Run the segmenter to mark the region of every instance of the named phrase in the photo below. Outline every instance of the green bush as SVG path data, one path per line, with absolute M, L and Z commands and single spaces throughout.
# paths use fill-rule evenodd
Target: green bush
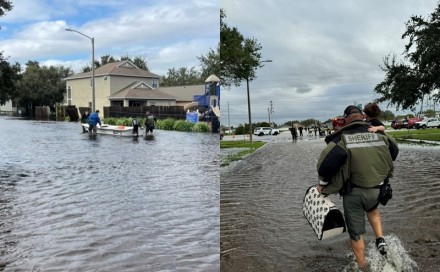
M 199 122 L 197 123 L 193 126 L 192 131 L 197 132 L 209 132 L 209 128 L 207 124 L 203 122 Z
M 156 128 L 158 129 L 169 130 L 173 130 L 174 125 L 175 121 L 175 119 L 171 118 L 165 118 L 167 119 L 159 120 L 156 123 Z
M 191 131 L 195 124 L 187 121 L 185 120 L 178 120 L 174 122 L 173 130 L 182 131 Z
M 119 119 L 115 118 L 109 117 L 111 118 L 104 118 L 102 121 L 103 124 L 114 125 L 118 124 L 117 123 L 117 120 Z
M 200 122 L 196 124 L 189 122 L 185 120 L 176 120 L 172 118 L 165 118 L 167 119 L 158 120 L 156 123 L 156 129 L 168 130 L 185 131 L 192 132 L 190 131 L 197 132 L 209 132 L 209 128 L 207 124 L 203 122 Z M 119 118 L 115 118 L 112 117 L 108 118 L 101 118 L 103 124 L 122 126 L 132 126 L 132 119 L 129 117 Z M 145 118 L 137 118 L 140 126 L 142 127 L 144 126 Z

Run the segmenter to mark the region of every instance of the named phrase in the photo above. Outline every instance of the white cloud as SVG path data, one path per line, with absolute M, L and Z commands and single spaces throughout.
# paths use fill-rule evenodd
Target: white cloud
M 50 63 L 56 60 L 69 66 L 72 62 L 77 63 L 80 58 L 85 63 L 90 62 L 91 56 L 91 41 L 76 33 L 64 31 L 68 27 L 94 38 L 95 42 L 95 55 L 96 59 L 108 54 L 118 58 L 127 55 L 131 57 L 141 56 L 147 61 L 151 71 L 159 74 L 166 73 L 168 68 L 198 66 L 197 57 L 208 52 L 210 48 L 215 48 L 219 40 L 219 1 L 158 1 L 148 0 L 120 1 L 116 0 L 108 1 L 66 1 L 16 0 L 12 11 L 1 18 L 6 19 L 0 32 L 0 51 L 4 51 L 4 56 L 10 56 L 10 62 L 16 62 L 25 63 L 29 60 L 35 60 L 41 63 Z M 168 52 L 169 59 L 163 58 L 164 50 Z
M 235 26 L 246 37 L 255 37 L 262 46 L 262 59 L 273 59 L 272 63 L 268 63 L 257 71 L 258 78 L 250 83 L 253 122 L 268 121 L 267 109 L 272 99 L 275 110 L 275 122 L 282 123 L 291 120 L 301 120 L 311 118 L 322 120 L 341 114 L 346 106 L 355 103 L 365 104 L 378 97 L 373 91 L 375 86 L 383 80 L 384 74 L 379 65 L 383 64 L 383 58 L 391 52 L 399 55 L 403 52 L 406 41 L 400 38 L 406 29 L 405 24 L 413 14 L 426 17 L 433 12 L 437 4 L 438 0 L 422 1 L 381 1 L 377 0 L 367 1 L 353 1 L 349 0 L 331 1 L 320 0 L 310 1 L 297 1 L 279 0 L 273 1 L 223 0 L 220 5 L 226 12 L 226 23 L 230 26 Z M 241 87 L 222 92 L 222 116 L 228 115 L 225 105 L 229 104 L 230 121 L 236 124 L 247 122 L 247 99 L 245 82 Z M 381 107 L 386 110 L 384 103 Z

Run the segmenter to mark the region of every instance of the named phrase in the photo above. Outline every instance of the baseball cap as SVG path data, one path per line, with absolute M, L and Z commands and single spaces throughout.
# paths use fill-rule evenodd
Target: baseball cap
M 346 117 L 351 114 L 358 113 L 362 113 L 362 110 L 358 108 L 358 107 L 354 105 L 351 105 L 347 107 L 344 111 L 344 117 Z

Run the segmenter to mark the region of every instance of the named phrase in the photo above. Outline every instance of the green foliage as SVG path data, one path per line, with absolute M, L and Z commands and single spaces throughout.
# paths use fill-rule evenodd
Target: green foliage
M 385 110 L 380 113 L 379 118 L 381 120 L 387 121 L 394 120 L 395 116 L 394 115 L 390 110 Z
M 38 62 L 34 61 L 29 61 L 26 65 L 26 69 L 17 85 L 17 92 L 14 98 L 18 104 L 23 106 L 30 110 L 32 110 L 36 106 L 41 106 L 46 105 L 52 107 L 64 100 L 65 86 L 64 78 L 65 78 L 73 74 L 72 69 L 61 66 L 56 67 L 52 66 L 40 66 Z
M 199 73 L 193 66 L 189 69 L 185 67 L 182 67 L 178 69 L 174 68 L 168 69 L 167 75 L 166 76 L 162 76 L 160 84 L 162 86 L 182 86 L 191 85 L 204 84 L 204 80 L 206 80 L 201 77 L 200 71 Z
M 424 114 L 425 117 L 435 117 L 435 115 L 436 115 L 434 110 L 433 109 L 429 109 L 425 111 Z
M 226 13 L 221 9 L 220 24 L 220 54 L 221 58 L 220 65 L 220 75 L 224 86 L 230 86 L 233 84 L 236 86 L 240 86 L 243 81 L 251 81 L 256 78 L 256 69 L 263 66 L 260 61 L 261 57 L 260 51 L 262 47 L 255 38 L 244 38 L 243 36 L 236 27 L 231 28 L 225 23 Z
M 392 104 L 403 109 L 410 109 L 416 105 L 419 101 L 422 101 L 424 96 L 432 94 L 434 99 L 440 99 L 440 93 L 436 91 L 440 88 L 440 63 L 439 59 L 440 53 L 440 48 L 438 42 L 440 39 L 440 26 L 439 22 L 440 14 L 440 1 L 437 7 L 433 13 L 426 19 L 419 16 L 411 16 L 410 20 L 406 23 L 406 30 L 401 39 L 407 39 L 410 41 L 406 44 L 403 56 L 407 62 L 398 62 L 395 55 L 385 57 L 382 70 L 386 72 L 385 79 L 375 87 L 374 91 L 380 95 L 379 102 L 388 101 Z
M 16 64 L 11 66 L 11 64 L 3 59 L 1 52 L 0 53 L 0 105 L 4 104 L 11 99 L 15 99 L 16 91 L 16 87 L 21 76 L 20 74 L 21 68 L 20 64 L 16 63 Z
M 240 151 L 222 156 L 221 157 L 220 165 L 221 167 L 229 165 L 231 162 L 240 160 L 245 156 L 252 153 L 256 150 L 261 147 L 266 143 L 258 141 L 254 142 L 251 149 L 250 142 L 248 141 L 220 141 L 220 148 L 241 148 L 245 149 Z
M 173 130 L 182 131 L 191 131 L 195 124 L 187 121 L 185 120 L 178 120 L 176 121 L 175 121 L 173 126 Z
M 207 124 L 203 122 L 199 122 L 197 123 L 193 126 L 192 131 L 197 132 L 209 132 L 209 128 Z
M 220 43 L 217 47 L 216 51 L 215 52 L 212 48 L 206 55 L 199 56 L 198 59 L 200 62 L 202 72 L 201 73 L 201 79 L 205 80 L 208 77 L 213 74 L 219 76 L 220 76 Z
M 0 17 L 4 15 L 5 13 L 5 11 L 11 11 L 13 7 L 13 5 L 11 1 L 5 0 L 0 0 Z
M 110 125 L 116 125 L 117 123 L 117 118 L 110 117 L 108 118 L 104 118 L 102 119 L 102 123 L 104 123 Z
M 175 121 L 175 119 L 171 118 L 165 118 L 167 119 L 158 120 L 156 123 L 156 128 L 164 130 L 173 130 L 174 125 Z

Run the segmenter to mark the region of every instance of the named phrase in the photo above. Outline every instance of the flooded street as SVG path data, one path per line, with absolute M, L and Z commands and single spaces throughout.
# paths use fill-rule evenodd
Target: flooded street
M 316 163 L 320 152 L 325 146 L 323 139 L 305 138 L 294 143 L 282 133 L 256 152 L 231 166 L 222 168 L 220 176 L 221 238 L 221 271 L 350 271 L 354 264 L 354 259 L 349 246 L 347 233 L 323 241 L 319 241 L 301 212 L 304 193 L 309 186 L 317 182 Z M 393 197 L 386 206 L 380 206 L 385 237 L 389 244 L 389 256 L 387 262 L 378 254 L 374 244 L 374 233 L 367 222 L 366 246 L 367 256 L 372 271 L 440 271 L 440 191 L 440 146 L 428 146 L 400 144 L 400 154 L 395 163 L 395 173 L 391 183 L 393 187 Z M 332 200 L 342 211 L 342 199 L 333 194 Z
M 99 135 L 94 139 L 83 133 L 79 124 L 63 122 L 41 122 L 0 117 L 0 271 L 220 271 L 220 266 L 219 153 L 218 134 L 192 133 L 156 130 L 154 140 L 123 138 Z

